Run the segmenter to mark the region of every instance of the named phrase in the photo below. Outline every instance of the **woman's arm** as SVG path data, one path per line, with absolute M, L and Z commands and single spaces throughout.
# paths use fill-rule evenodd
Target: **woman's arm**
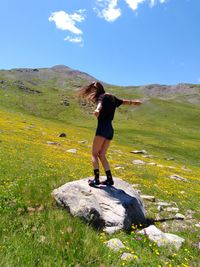
M 123 99 L 123 104 L 126 105 L 134 105 L 138 106 L 142 104 L 142 101 L 138 100 L 139 99 L 131 100 Z
M 93 113 L 94 116 L 98 117 L 101 109 L 102 109 L 102 104 L 103 103 L 99 102 L 94 112 Z

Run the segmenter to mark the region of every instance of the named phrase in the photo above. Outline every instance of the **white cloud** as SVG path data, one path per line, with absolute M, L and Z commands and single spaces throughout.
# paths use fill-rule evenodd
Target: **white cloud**
M 66 41 L 68 41 L 74 43 L 78 43 L 82 44 L 83 42 L 83 40 L 81 36 L 77 37 L 74 37 L 68 36 L 63 39 Z
M 69 14 L 64 11 L 53 12 L 49 18 L 50 23 L 51 22 L 54 21 L 56 25 L 57 28 L 61 30 L 65 30 L 69 31 L 74 34 L 79 35 L 83 33 L 76 25 L 76 22 L 81 22 L 85 20 L 85 13 L 84 15 L 85 10 L 78 10 L 78 11 L 72 14 Z
M 135 11 L 136 10 L 138 9 L 138 5 L 144 2 L 145 1 L 147 0 L 125 0 L 128 5 L 131 9 Z
M 135 11 L 137 10 L 139 5 L 145 2 L 149 2 L 150 7 L 154 7 L 156 4 L 158 2 L 162 4 L 166 2 L 168 0 L 125 0 L 128 5 L 131 9 Z
M 97 0 L 97 5 L 103 9 L 99 10 L 99 8 L 95 8 L 95 11 L 97 11 L 98 16 L 104 18 L 106 21 L 111 22 L 115 21 L 117 19 L 121 16 L 121 9 L 117 7 L 118 1 L 119 0 Z
M 118 0 L 96 0 L 96 5 L 99 6 L 93 9 L 97 12 L 97 14 L 98 16 L 104 19 L 109 22 L 112 22 L 119 18 L 121 15 L 121 10 L 118 6 Z M 146 2 L 147 3 L 149 3 L 150 7 L 154 7 L 157 3 L 164 4 L 162 3 L 166 3 L 167 0 L 125 0 L 125 1 L 130 8 L 134 11 L 136 11 L 137 10 L 139 5 Z

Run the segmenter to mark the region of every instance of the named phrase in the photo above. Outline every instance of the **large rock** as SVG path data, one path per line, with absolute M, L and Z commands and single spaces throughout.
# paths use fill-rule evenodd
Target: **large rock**
M 115 186 L 110 186 L 100 185 L 96 187 L 90 187 L 88 184 L 88 180 L 91 177 L 71 182 L 67 183 L 59 188 L 54 190 L 52 194 L 58 203 L 63 206 L 67 208 L 72 215 L 80 217 L 91 223 L 98 228 L 105 228 L 105 231 L 112 233 L 118 230 L 124 229 L 126 230 L 130 228 L 133 223 L 137 224 L 145 222 L 145 212 L 142 200 L 135 189 L 133 189 L 131 185 L 124 181 L 118 178 L 114 178 Z M 101 177 L 102 180 L 105 180 L 105 177 Z

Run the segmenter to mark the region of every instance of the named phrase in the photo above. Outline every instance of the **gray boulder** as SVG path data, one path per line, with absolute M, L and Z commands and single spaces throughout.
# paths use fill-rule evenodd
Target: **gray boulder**
M 149 239 L 157 243 L 158 246 L 165 246 L 169 245 L 173 246 L 178 250 L 182 245 L 185 241 L 184 239 L 174 234 L 166 233 L 163 232 L 155 226 L 153 225 L 150 226 L 138 232 L 140 234 L 147 235 Z
M 94 187 L 90 187 L 88 184 L 88 178 L 87 178 L 67 183 L 52 192 L 53 196 L 59 204 L 67 208 L 68 211 L 74 216 L 81 217 L 98 228 L 104 228 L 107 233 L 112 233 L 122 229 L 126 230 L 130 229 L 133 223 L 137 224 L 145 222 L 145 212 L 142 200 L 135 189 L 133 189 L 131 185 L 124 181 L 118 178 L 114 178 L 114 186 L 109 186 L 101 185 Z M 105 180 L 105 177 L 101 177 L 102 180 Z

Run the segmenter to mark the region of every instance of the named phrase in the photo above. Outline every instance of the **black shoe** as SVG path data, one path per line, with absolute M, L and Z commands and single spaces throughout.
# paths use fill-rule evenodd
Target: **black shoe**
M 91 179 L 89 180 L 88 181 L 89 186 L 96 186 L 100 184 L 99 180 L 93 179 L 92 181 Z
M 103 185 L 111 186 L 115 183 L 114 182 L 113 180 L 108 180 L 108 179 L 100 183 Z

